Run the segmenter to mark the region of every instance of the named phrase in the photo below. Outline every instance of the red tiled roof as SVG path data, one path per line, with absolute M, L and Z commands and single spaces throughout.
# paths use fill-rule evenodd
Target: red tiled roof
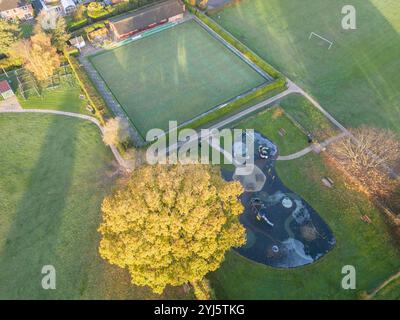
M 0 93 L 3 93 L 8 91 L 12 89 L 11 88 L 6 80 L 2 80 L 4 81 L 0 81 Z

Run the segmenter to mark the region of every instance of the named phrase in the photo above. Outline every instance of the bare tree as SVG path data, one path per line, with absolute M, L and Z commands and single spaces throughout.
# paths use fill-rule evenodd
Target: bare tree
M 330 147 L 330 152 L 346 170 L 352 176 L 359 181 L 366 191 L 372 195 L 376 196 L 381 200 L 390 201 L 389 205 L 393 205 L 397 202 L 394 198 L 397 193 L 400 183 L 400 179 L 394 179 L 389 173 L 388 168 L 394 168 L 400 161 L 400 142 L 396 135 L 389 130 L 364 126 L 359 128 L 350 130 L 352 135 L 344 138 Z
M 334 154 L 347 166 L 353 169 L 367 171 L 371 169 L 380 169 L 385 166 L 392 167 L 400 160 L 400 142 L 395 134 L 389 130 L 374 128 L 365 126 L 351 130 L 353 137 L 348 136 L 343 139 L 333 147 Z

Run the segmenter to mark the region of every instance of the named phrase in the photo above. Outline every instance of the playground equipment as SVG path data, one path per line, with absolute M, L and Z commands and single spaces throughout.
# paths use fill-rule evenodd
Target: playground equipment
M 272 227 L 275 225 L 269 220 L 267 216 L 268 212 L 265 207 L 261 200 L 258 198 L 252 198 L 250 201 L 252 210 L 256 215 L 256 219 L 260 221 L 263 220 L 269 225 Z
M 293 202 L 290 198 L 286 196 L 286 198 L 285 196 L 282 200 L 282 206 L 286 208 L 292 208 L 293 204 Z
M 269 148 L 265 146 L 261 145 L 260 147 L 259 145 L 259 154 L 260 158 L 264 159 L 268 159 L 269 157 Z

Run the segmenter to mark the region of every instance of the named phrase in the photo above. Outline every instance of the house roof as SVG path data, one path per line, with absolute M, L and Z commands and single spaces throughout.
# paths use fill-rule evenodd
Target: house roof
M 9 84 L 6 80 L 2 80 L 1 82 L 0 80 L 0 94 L 3 93 L 4 93 L 11 90 L 11 88 Z
M 178 0 L 169 0 L 157 4 L 153 6 L 139 10 L 133 13 L 109 20 L 114 27 L 119 35 L 122 35 L 138 29 L 142 29 L 148 26 L 153 23 L 156 23 L 168 18 L 181 14 L 185 11 L 183 3 Z
M 61 3 L 64 9 L 68 8 L 69 7 L 76 7 L 76 5 L 73 0 L 61 0 Z
M 69 41 L 71 45 L 75 45 L 80 44 L 85 42 L 82 36 L 77 37 L 73 38 L 70 40 Z
M 0 11 L 4 11 L 8 10 L 13 9 L 27 5 L 30 3 L 26 0 L 0 0 Z

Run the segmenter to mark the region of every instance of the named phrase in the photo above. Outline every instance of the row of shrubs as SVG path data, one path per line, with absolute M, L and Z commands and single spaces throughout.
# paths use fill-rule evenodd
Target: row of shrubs
M 0 57 L 0 67 L 2 70 L 0 71 L 6 70 L 4 71 L 8 71 L 21 67 L 22 63 L 22 60 L 8 57 Z
M 84 33 L 87 35 L 96 30 L 104 28 L 109 23 L 108 20 L 104 20 L 106 21 L 102 21 L 94 23 L 84 28 Z
M 86 18 L 83 19 L 78 21 L 70 21 L 67 25 L 67 30 L 71 32 L 79 29 L 89 24 L 89 20 Z
M 271 76 L 276 79 L 282 76 L 279 72 L 264 60 L 257 55 L 246 46 L 230 34 L 209 17 L 195 8 L 189 7 L 189 10 L 197 17 L 215 32 L 219 35 L 226 41 L 237 49 L 245 56 L 257 65 Z
M 225 106 L 221 108 L 211 112 L 191 122 L 182 128 L 180 129 L 189 128 L 197 128 L 207 123 L 214 121 L 223 116 L 227 114 L 254 100 L 274 90 L 284 89 L 286 82 L 284 78 L 280 78 L 273 81 L 262 86 L 258 89 L 235 100 Z
M 96 114 L 103 125 L 110 116 L 107 106 L 103 98 L 91 80 L 86 72 L 82 70 L 76 57 L 75 58 L 76 51 L 72 49 L 73 50 L 66 50 L 64 55 L 69 63 L 79 84 L 81 88 L 85 94 L 90 104 L 94 109 Z

